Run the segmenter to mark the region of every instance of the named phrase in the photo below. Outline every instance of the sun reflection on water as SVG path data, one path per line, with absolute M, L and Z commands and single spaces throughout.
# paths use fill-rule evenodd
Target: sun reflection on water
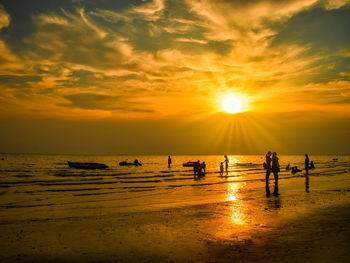
M 238 200 L 237 196 L 237 192 L 240 187 L 239 186 L 237 183 L 230 183 L 232 184 L 228 184 L 227 197 L 227 201 L 236 201 Z
M 238 208 L 234 208 L 233 210 L 232 208 L 231 222 L 237 225 L 243 225 L 245 224 L 245 220 L 244 222 L 242 214 L 240 210 L 235 210 Z
M 247 183 L 230 183 L 232 184 L 228 184 L 227 195 L 227 201 L 235 201 L 240 202 L 240 200 L 238 190 L 243 187 Z M 238 205 L 232 205 L 231 209 L 231 213 L 230 218 L 232 223 L 238 225 L 244 225 L 245 223 L 243 213 L 241 212 L 241 208 L 239 203 Z

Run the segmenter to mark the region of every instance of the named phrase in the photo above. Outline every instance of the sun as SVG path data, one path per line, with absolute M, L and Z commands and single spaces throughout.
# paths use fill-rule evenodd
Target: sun
M 235 97 L 228 97 L 224 99 L 223 98 L 222 104 L 222 108 L 224 112 L 232 114 L 241 112 L 242 110 L 242 104 L 240 100 Z

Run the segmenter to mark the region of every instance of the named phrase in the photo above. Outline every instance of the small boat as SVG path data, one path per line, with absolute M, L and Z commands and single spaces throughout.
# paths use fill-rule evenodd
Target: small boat
M 123 161 L 118 164 L 121 166 L 141 166 L 143 165 L 139 162 L 135 162 L 129 163 L 127 161 Z
M 98 163 L 80 162 L 73 162 L 67 161 L 68 165 L 72 168 L 83 169 L 103 169 L 108 168 L 108 166 L 104 164 Z
M 189 162 L 183 163 L 183 167 L 195 167 L 200 166 L 200 163 L 191 161 L 187 161 Z

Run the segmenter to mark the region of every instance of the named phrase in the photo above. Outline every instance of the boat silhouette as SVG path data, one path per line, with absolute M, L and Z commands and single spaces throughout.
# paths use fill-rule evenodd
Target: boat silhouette
M 108 166 L 104 164 L 99 163 L 87 162 L 73 162 L 67 161 L 69 167 L 79 169 L 103 169 L 108 168 Z

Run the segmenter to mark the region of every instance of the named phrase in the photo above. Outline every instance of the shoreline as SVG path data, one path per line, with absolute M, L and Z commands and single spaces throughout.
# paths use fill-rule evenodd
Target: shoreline
M 350 243 L 350 203 L 324 208 L 319 208 L 311 213 L 305 214 L 292 219 L 279 216 L 280 210 L 272 207 L 268 208 L 261 208 L 261 215 L 241 210 L 241 219 L 237 214 L 240 210 L 232 201 L 212 204 L 198 205 L 153 211 L 111 214 L 107 215 L 31 221 L 26 222 L 20 221 L 0 224 L 1 243 L 0 252 L 0 262 L 168 262 L 310 262 L 345 262 L 350 260 L 350 253 L 346 249 Z M 269 200 L 274 205 L 279 202 L 277 197 Z

